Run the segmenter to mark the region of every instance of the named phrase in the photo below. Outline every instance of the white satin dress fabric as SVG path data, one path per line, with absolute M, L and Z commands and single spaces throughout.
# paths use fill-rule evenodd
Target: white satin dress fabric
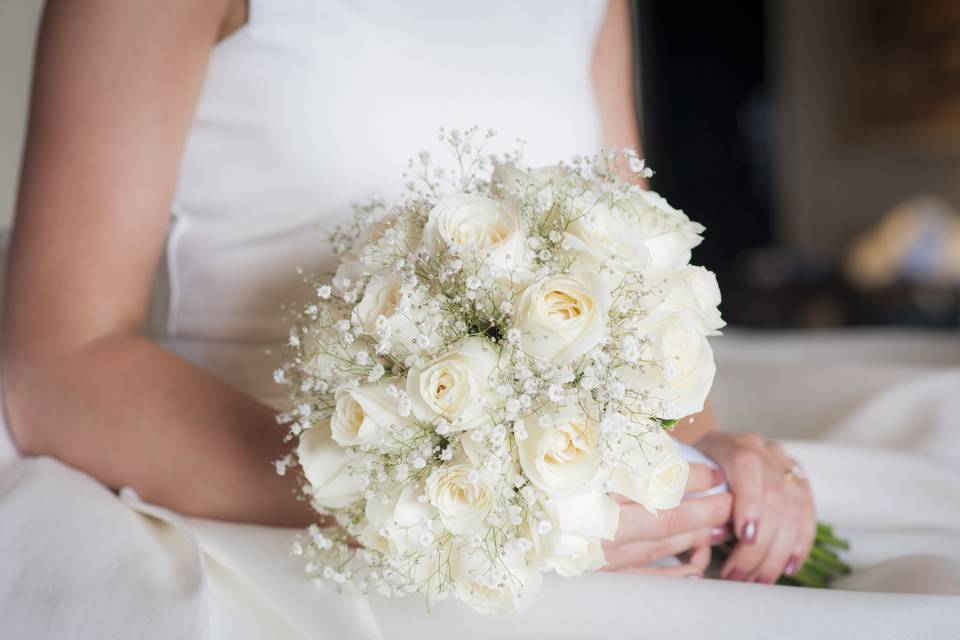
M 374 638 L 675 638 L 844 638 L 955 637 L 960 633 L 960 407 L 960 348 L 943 338 L 918 359 L 918 338 L 880 364 L 874 354 L 892 352 L 885 336 L 846 351 L 834 347 L 812 352 L 804 341 L 743 337 L 718 339 L 720 370 L 716 392 L 720 418 L 731 429 L 756 429 L 799 440 L 786 443 L 810 475 L 822 516 L 855 541 L 850 558 L 856 570 L 830 591 L 593 573 L 574 580 L 549 577 L 533 609 L 501 617 L 477 616 L 451 602 L 428 613 L 422 600 L 351 597 L 312 585 L 288 552 L 294 531 L 187 518 L 143 502 L 129 489 L 117 495 L 83 473 L 50 458 L 21 459 L 0 427 L 0 638 Z M 167 246 L 158 339 L 178 353 L 267 403 L 282 406 L 283 394 L 270 380 L 286 330 L 280 305 L 302 297 L 297 271 L 330 268 L 322 233 L 347 217 L 350 203 L 376 192 L 389 198 L 400 193 L 406 161 L 426 146 L 440 162 L 435 136 L 439 127 L 489 126 L 500 132 L 499 150 L 522 136 L 532 165 L 599 149 L 599 125 L 590 80 L 590 56 L 605 7 L 600 0 L 450 2 L 445 0 L 391 3 L 368 0 L 253 0 L 249 24 L 215 48 L 184 157 Z

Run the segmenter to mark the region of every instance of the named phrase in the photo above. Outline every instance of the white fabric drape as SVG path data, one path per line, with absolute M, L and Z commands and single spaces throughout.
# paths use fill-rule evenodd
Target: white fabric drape
M 550 576 L 533 609 L 502 617 L 478 616 L 449 601 L 427 614 L 423 599 L 350 598 L 309 583 L 288 551 L 294 531 L 183 518 L 140 501 L 129 491 L 118 497 L 87 476 L 51 459 L 8 460 L 0 472 L 0 636 L 15 638 L 424 638 L 637 637 L 643 635 L 677 638 L 852 638 L 955 638 L 960 632 L 960 388 L 960 347 L 952 339 L 886 334 L 878 336 L 730 337 L 719 340 L 720 371 L 715 397 L 723 424 L 808 439 L 787 441 L 786 446 L 809 473 L 821 516 L 854 542 L 849 558 L 856 570 L 827 591 L 697 580 L 674 580 L 598 573 L 571 580 Z

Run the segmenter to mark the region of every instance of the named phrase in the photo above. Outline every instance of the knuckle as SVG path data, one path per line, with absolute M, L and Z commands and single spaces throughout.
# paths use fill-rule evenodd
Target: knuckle
M 667 535 L 674 535 L 685 532 L 690 528 L 690 524 L 693 519 L 693 517 L 689 511 L 685 509 L 676 509 L 669 512 L 671 514 L 666 525 L 666 531 Z
M 739 441 L 745 446 L 756 449 L 763 447 L 765 443 L 765 439 L 756 432 L 746 432 L 739 435 Z
M 732 458 L 732 462 L 735 467 L 739 469 L 752 469 L 757 467 L 760 461 L 760 456 L 755 450 L 742 447 L 733 452 Z
M 782 484 L 769 483 L 764 486 L 764 494 L 765 502 L 774 508 L 783 508 L 786 504 L 786 493 Z
M 776 441 L 771 440 L 765 443 L 768 451 L 775 456 L 781 458 L 787 458 L 786 453 L 781 444 Z
M 661 539 L 650 544 L 642 555 L 645 562 L 649 562 L 657 560 L 671 554 L 671 550 L 666 540 Z
M 705 547 L 709 551 L 712 542 L 711 537 L 711 529 L 701 529 L 694 535 L 691 546 L 694 547 Z

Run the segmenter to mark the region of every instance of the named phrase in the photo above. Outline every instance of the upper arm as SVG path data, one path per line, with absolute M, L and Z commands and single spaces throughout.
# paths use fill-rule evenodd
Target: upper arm
M 602 143 L 605 148 L 635 147 L 640 151 L 640 143 L 635 88 L 634 59 L 631 16 L 628 0 L 609 0 L 607 10 L 599 31 L 592 61 L 592 78 L 601 121 Z
M 51 0 L 45 10 L 39 35 L 28 133 L 10 256 L 4 323 L 4 357 L 74 348 L 111 333 L 137 330 L 142 326 L 154 268 L 161 252 L 184 141 L 189 129 L 208 58 L 222 21 L 226 1 L 200 0 Z

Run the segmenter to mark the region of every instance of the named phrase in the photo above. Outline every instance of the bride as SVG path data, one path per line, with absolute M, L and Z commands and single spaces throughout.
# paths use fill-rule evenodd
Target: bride
M 20 482 L 0 486 L 23 531 L 16 554 L 6 548 L 3 562 L 24 577 L 5 623 L 55 638 L 79 627 L 98 637 L 175 637 L 186 628 L 189 636 L 271 637 L 337 634 L 362 636 L 428 627 L 445 636 L 443 611 L 430 620 L 417 604 L 361 600 L 312 589 L 283 551 L 293 528 L 316 518 L 295 495 L 295 479 L 278 476 L 269 462 L 286 453 L 274 416 L 283 399 L 270 377 L 284 335 L 281 304 L 300 298 L 298 269 L 329 270 L 332 258 L 318 254 L 324 232 L 346 216 L 351 201 L 373 192 L 395 197 L 406 162 L 442 127 L 493 126 L 505 142 L 526 139 L 526 160 L 534 166 L 605 147 L 638 146 L 627 0 L 491 1 L 482 3 L 285 0 L 186 0 L 165 3 L 49 0 L 40 31 L 28 140 L 10 259 L 3 336 L 4 395 L 9 434 L 23 456 L 52 456 L 19 463 Z M 700 578 L 710 561 L 710 543 L 733 538 L 736 547 L 720 572 L 729 581 L 768 583 L 797 569 L 811 547 L 816 521 L 810 485 L 780 446 L 757 435 L 720 432 L 708 408 L 676 432 L 720 465 L 731 491 L 692 499 L 657 518 L 638 505 L 624 504 L 617 538 L 605 548 L 609 572 Z M 678 592 L 664 580 L 591 576 L 564 586 L 560 598 L 499 629 L 548 628 L 561 603 L 641 600 Z M 703 491 L 721 481 L 709 467 L 693 464 L 689 492 Z M 45 609 L 41 593 L 75 607 Z M 192 563 L 183 544 L 197 544 L 201 560 Z M 629 629 L 610 625 L 604 635 L 623 635 Z M 15 498 L 32 489 L 45 498 Z M 109 606 L 109 616 L 83 603 Z

